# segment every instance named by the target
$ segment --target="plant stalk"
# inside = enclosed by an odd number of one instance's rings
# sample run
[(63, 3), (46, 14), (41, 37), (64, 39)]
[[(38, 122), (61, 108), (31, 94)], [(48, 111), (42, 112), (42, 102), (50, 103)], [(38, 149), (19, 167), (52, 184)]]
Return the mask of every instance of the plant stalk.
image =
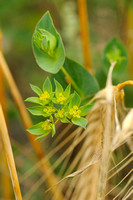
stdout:
[(83, 53), (84, 59), (85, 67), (88, 71), (92, 71), (91, 55), (90, 48), (91, 50), (90, 46), (89, 29), (88, 15), (87, 12), (87, 5), (86, 0), (77, 0), (78, 6), (79, 15), (80, 25), (81, 38), (82, 42)]
[(111, 151), (111, 147), (112, 135), (114, 122), (113, 118), (114, 119), (113, 115), (114, 113), (112, 107), (113, 109), (113, 97), (112, 80), (112, 72), (114, 67), (116, 63), (117, 62), (112, 62), (111, 65), (109, 72), (109, 73), (106, 86), (106, 102), (105, 106), (106, 106), (105, 120), (104, 124), (103, 141), (102, 158), (101, 157), (100, 169), (99, 180), (98, 187), (97, 200), (103, 200), (105, 199), (105, 195), (107, 180), (107, 175), (109, 164)]
[(132, 68), (133, 64), (133, 33), (132, 35), (133, 29), (133, 9), (132, 2), (131, 0), (127, 0), (126, 2), (125, 0), (125, 9), (126, 7), (125, 11), (126, 15), (125, 13), (125, 20), (124, 18), (125, 23), (125, 27), (124, 25), (125, 30), (124, 31), (125, 35), (124, 36), (126, 37), (124, 37), (127, 49), (128, 55), (128, 71), (131, 79), (133, 79), (133, 66)]
[[(2, 187), (2, 197), (5, 199), (11, 199), (12, 197), (12, 188), (10, 178), (8, 167), (5, 155), (3, 151), (0, 152), (1, 165), (4, 171), (1, 175)], [(6, 98), (4, 84), (4, 79), (3, 74), (0, 68), (0, 102), (4, 113), (5, 119), (6, 117)], [(0, 48), (2, 51), (2, 34), (0, 30)]]
[(119, 90), (124, 89), (122, 88), (128, 85), (133, 85), (133, 80), (129, 80), (124, 82), (122, 83), (121, 83), (116, 86), (118, 89)]
[(4, 115), (1, 104), (0, 105), (0, 128), (1, 136), (3, 144), (4, 150), (6, 157), (9, 169), (12, 182), (14, 192), (16, 200), (22, 200), (22, 197), (19, 184), (18, 178), (15, 165), (14, 159), (13, 155), (10, 141), (7, 128), (5, 120)]

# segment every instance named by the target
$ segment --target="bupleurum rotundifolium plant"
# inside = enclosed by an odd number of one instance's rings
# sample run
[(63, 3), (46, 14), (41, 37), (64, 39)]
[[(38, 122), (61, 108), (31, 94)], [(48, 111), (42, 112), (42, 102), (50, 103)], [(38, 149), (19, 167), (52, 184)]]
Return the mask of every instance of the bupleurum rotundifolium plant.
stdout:
[[(36, 86), (31, 85), (32, 90), (39, 96), (37, 97), (30, 97), (26, 101), (38, 104), (38, 106), (28, 108), (29, 112), (30, 112), (34, 115), (43, 116), (44, 120), (28, 129), (29, 133), (39, 136), (35, 139), (39, 139), (46, 136), (51, 132), (53, 137), (55, 133), (55, 125), (59, 120), (63, 123), (68, 123), (72, 122), (74, 124), (85, 128), (87, 124), (87, 119), (84, 118), (88, 113), (92, 107), (92, 105), (87, 105), (88, 102), (99, 89), (99, 87), (95, 77), (80, 65), (65, 56), (64, 48), (61, 37), (54, 26), (52, 19), (49, 13), (50, 12), (46, 12), (37, 24), (32, 38), (33, 52), (37, 63), (42, 69), (46, 71), (54, 74), (55, 91), (53, 91), (52, 85), (48, 77), (44, 82), (42, 90)], [(116, 60), (116, 66), (114, 71), (114, 75), (121, 72), (121, 65), (123, 70), (127, 64), (127, 55), (125, 50), (123, 46), (117, 38), (113, 38), (108, 44), (105, 48), (103, 56), (104, 64), (104, 70), (107, 74), (111, 63)], [(58, 78), (64, 82), (67, 88), (64, 90), (61, 83), (57, 82)], [(77, 91), (71, 94), (71, 86), (66, 81), (66, 77), (72, 85), (73, 91), (75, 90)], [(84, 106), (80, 106), (81, 103)]]
[(64, 91), (63, 87), (61, 85), (58, 81), (54, 80), (55, 84), (55, 91), (53, 91), (51, 82), (50, 81), (48, 77), (44, 82), (42, 90), (38, 87), (33, 85), (31, 85), (32, 90), (39, 96), (37, 97), (30, 97), (25, 101), (30, 102), (40, 105), (28, 108), (29, 112), (31, 112), (33, 115), (42, 116), (44, 117), (44, 120), (28, 129), (28, 132), (31, 132), (29, 133), (39, 136), (35, 139), (39, 139), (44, 137), (48, 135), (48, 134), (52, 132), (52, 136), (54, 136), (56, 131), (55, 132), (55, 127), (56, 123), (60, 120), (63, 123), (68, 123), (72, 122), (74, 124), (82, 127), (85, 128), (87, 124), (87, 119), (83, 118), (89, 112), (93, 105), (92, 104), (81, 106), (80, 107), (81, 101), (79, 95), (75, 92), (71, 94), (71, 85), (69, 84)]

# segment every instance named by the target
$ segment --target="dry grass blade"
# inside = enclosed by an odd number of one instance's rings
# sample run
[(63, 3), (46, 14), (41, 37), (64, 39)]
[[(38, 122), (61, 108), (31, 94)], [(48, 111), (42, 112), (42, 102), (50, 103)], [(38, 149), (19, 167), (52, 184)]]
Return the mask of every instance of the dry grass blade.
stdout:
[(115, 184), (115, 188), (114, 186), (106, 195), (107, 196), (109, 194), (122, 183), (133, 171), (133, 169), (131, 170), (130, 170), (128, 174), (127, 173), (125, 177), (124, 175), (124, 177), (116, 186)]
[[(72, 134), (65, 138), (66, 139), (62, 142), (48, 153), (46, 156), (37, 163), (29, 170), (25, 173), (21, 179), (21, 181), (24, 181), (29, 176), (36, 170), (37, 170), (41, 162), (45, 162), (51, 158), (54, 154), (61, 150), (61, 148), (65, 146), (68, 143), (74, 138), (76, 134), (80, 134), (80, 133), (83, 128), (79, 127), (78, 130), (74, 131), (73, 132)], [(54, 170), (58, 164), (66, 157), (67, 149), (63, 154), (61, 158), (59, 157), (53, 165), (52, 168)], [(47, 170), (47, 174), (48, 176), (48, 172)], [(78, 143), (77, 141), (76, 145)]]
[(10, 140), (8, 134), (8, 132), (6, 124), (4, 117), (4, 116), (1, 105), (0, 106), (0, 128), (1, 136), (2, 140), (5, 153), (7, 160), (8, 166), (10, 171), (12, 183), (15, 196), (16, 200), (22, 200), (22, 199), (19, 183), (17, 174), (15, 164), (13, 155), (11, 147)]
[(123, 161), (121, 161), (114, 167), (109, 170), (108, 173), (111, 173), (115, 168), (116, 170), (116, 166), (117, 167), (120, 165), (133, 154), (133, 152), (131, 152), (123, 159), (121, 160)]
[[(5, 171), (1, 174), (2, 190), (2, 194), (3, 198), (7, 199), (11, 199), (12, 197), (12, 187), (10, 179), (10, 176), (7, 163), (5, 155), (3, 151), (0, 151), (1, 168), (5, 169), (3, 170)], [(7, 115), (6, 114), (6, 96), (5, 92), (4, 77), (2, 72), (0, 68), (0, 102), (4, 113), (5, 119)], [(2, 52), (2, 33), (0, 30), (0, 49)]]
[(91, 161), (91, 163), (90, 161), (88, 165), (83, 167), (83, 168), (79, 170), (74, 172), (74, 173), (68, 175), (62, 179), (50, 188), (49, 189), (45, 191), (45, 193), (49, 191), (58, 184), (59, 184), (65, 180), (69, 178), (72, 178), (83, 173), (91, 166), (98, 162), (101, 156), (101, 151), (100, 151), (96, 153), (93, 157)]
[(107, 175), (109, 164), (110, 155), (111, 151), (111, 138), (113, 130), (114, 123), (112, 115), (113, 113), (112, 106), (113, 102), (113, 98), (112, 81), (112, 72), (114, 67), (116, 63), (117, 62), (113, 62), (110, 68), (110, 69), (107, 82), (106, 91), (106, 102), (107, 106), (106, 111), (106, 118), (104, 127), (103, 138), (103, 147), (101, 163), (100, 170), (99, 180), (98, 189), (97, 199), (100, 200), (104, 200), (105, 193), (107, 180)]
[(126, 185), (124, 187), (113, 199), (114, 200), (116, 200), (127, 188), (132, 182), (133, 180), (133, 175), (128, 181)]
[(129, 164), (133, 161), (132, 156), (130, 159), (126, 161), (127, 162), (123, 164), (117, 171), (112, 174), (110, 174), (112, 175), (108, 177), (108, 180), (112, 179), (111, 178), (117, 174)]
[[(128, 190), (128, 192), (125, 194), (125, 196), (122, 198), (122, 200), (128, 200), (128, 198), (131, 196), (131, 198), (133, 197), (131, 195), (133, 194), (133, 186)], [(132, 199), (131, 200), (132, 200)]]

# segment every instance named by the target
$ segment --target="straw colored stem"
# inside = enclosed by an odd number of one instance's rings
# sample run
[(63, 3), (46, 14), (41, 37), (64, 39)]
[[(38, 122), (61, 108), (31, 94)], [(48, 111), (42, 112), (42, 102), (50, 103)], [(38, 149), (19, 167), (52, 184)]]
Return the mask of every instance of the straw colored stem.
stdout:
[(121, 83), (116, 86), (118, 89), (119, 90), (124, 89), (122, 88), (128, 85), (133, 85), (133, 80), (129, 80), (124, 82), (122, 83)]
[(108, 76), (106, 87), (107, 91), (106, 96), (106, 114), (104, 126), (103, 137), (103, 145), (102, 156), (100, 166), (99, 180), (98, 187), (97, 200), (103, 200), (105, 199), (105, 195), (107, 180), (107, 176), (109, 164), (111, 151), (111, 139), (113, 130), (114, 122), (114, 117), (112, 117), (114, 113), (113, 112), (113, 108), (112, 110), (113, 104), (112, 87), (112, 72), (114, 67), (116, 63), (117, 62), (112, 62)]
[[(14, 99), (14, 103), (15, 102), (18, 109), (24, 125), (26, 129), (27, 129), (32, 126), (32, 122), (24, 104), (21, 96), (13, 78), (7, 64), (1, 51), (0, 52), (0, 66), (8, 84), (12, 95)], [(41, 161), (45, 155), (43, 152), (41, 145), (39, 142), (40, 141), (33, 141), (35, 140), (35, 136), (27, 132), (28, 134), (29, 139), (36, 154), (39, 160)], [(41, 168), (44, 174), (47, 175), (47, 170), (51, 167), (49, 161), (46, 162), (42, 161), (41, 164)], [(57, 182), (56, 176), (52, 173), (51, 172), (51, 176), (47, 178), (47, 183), (49, 187)], [(53, 191), (52, 189), (53, 196), (58, 196), (59, 199), (62, 200), (64, 199), (62, 194), (60, 190), (61, 189), (56, 188), (56, 194), (54, 189)]]
[[(0, 154), (2, 169), (3, 167), (4, 171), (1, 176), (2, 186), (2, 197), (5, 199), (11, 199), (12, 197), (12, 188), (11, 184), (10, 177), (8, 169), (8, 167), (4, 152), (2, 151), (1, 150)], [(4, 80), (3, 74), (0, 68), (0, 102), (2, 106), (5, 117), (6, 117), (6, 99), (5, 95)], [(0, 30), (0, 49), (2, 49), (2, 34)]]
[[(5, 199), (11, 199), (12, 197), (12, 191), (10, 179), (8, 168), (6, 158), (5, 160), (5, 155), (3, 151), (0, 152), (1, 165), (4, 170), (4, 172), (3, 172), (1, 177), (2, 185), (1, 183), (2, 187), (2, 197)], [(3, 108), (3, 111), (5, 115), (5, 97), (3, 79), (3, 75), (0, 69), (0, 102)]]
[(126, 2), (125, 0), (125, 6), (123, 7), (127, 8), (125, 10), (125, 14), (124, 18), (125, 17), (124, 21), (125, 21), (124, 31), (125, 33), (125, 37), (124, 37), (127, 49), (128, 55), (128, 69), (130, 77), (131, 78), (133, 78), (133, 55), (132, 57), (133, 53), (132, 55), (133, 43), (133, 33), (132, 35), (133, 29), (133, 8), (132, 4), (131, 6), (132, 2), (131, 0), (127, 0)]
[(89, 25), (88, 21), (87, 8), (86, 0), (77, 0), (78, 6), (79, 15), (80, 25), (81, 39), (82, 41), (83, 53), (85, 65), (85, 68), (90, 71), (92, 71), (91, 62), (91, 57), (90, 46), (89, 31)]
[(14, 192), (16, 200), (22, 200), (22, 199), (19, 183), (17, 174), (15, 164), (13, 155), (10, 141), (8, 134), (8, 132), (5, 120), (3, 111), (1, 105), (0, 106), (0, 128), (2, 140), (5, 154), (6, 154), (7, 161), (9, 169), (12, 182)]

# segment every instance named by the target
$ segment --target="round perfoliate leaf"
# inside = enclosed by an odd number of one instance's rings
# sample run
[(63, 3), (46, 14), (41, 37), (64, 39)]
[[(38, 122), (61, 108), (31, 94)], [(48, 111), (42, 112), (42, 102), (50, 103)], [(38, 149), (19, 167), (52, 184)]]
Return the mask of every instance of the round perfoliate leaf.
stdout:
[[(60, 70), (57, 74), (53, 75), (52, 76), (61, 83), (64, 88), (66, 87), (68, 82), (71, 83), (72, 87), (72, 89), (76, 90), (76, 91), (80, 96), (83, 99), (87, 97), (89, 97), (93, 95), (97, 92), (98, 92), (99, 88), (98, 84), (94, 76), (93, 76), (84, 68), (78, 63), (66, 57), (65, 62), (62, 68), (61, 67), (62, 71)], [(67, 79), (67, 84), (66, 82)]]
[(104, 70), (107, 74), (112, 62), (116, 61), (116, 63), (115, 67), (113, 71), (113, 77), (118, 77), (118, 75), (122, 74), (126, 69), (128, 61), (128, 58), (126, 50), (124, 46), (121, 42), (117, 37), (114, 37), (106, 46), (103, 53)]
[(37, 64), (44, 70), (51, 73), (57, 73), (60, 69), (64, 62), (65, 58), (64, 48), (63, 45), (62, 40), (59, 34), (55, 28), (53, 24), (53, 22), (49, 12), (46, 12), (40, 20), (37, 25), (34, 32), (32, 40), (33, 51)]

